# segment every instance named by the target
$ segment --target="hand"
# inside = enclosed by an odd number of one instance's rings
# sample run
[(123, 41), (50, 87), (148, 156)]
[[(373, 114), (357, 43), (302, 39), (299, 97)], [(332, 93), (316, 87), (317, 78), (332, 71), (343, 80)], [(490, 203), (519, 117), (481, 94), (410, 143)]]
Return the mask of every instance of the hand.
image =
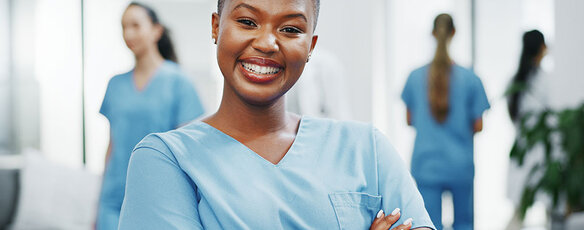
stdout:
[[(370, 230), (387, 230), (394, 224), (398, 221), (401, 216), (400, 209), (396, 208), (393, 212), (385, 216), (383, 210), (380, 210), (377, 215), (370, 228)], [(409, 218), (402, 224), (397, 226), (392, 230), (408, 230), (411, 228), (412, 220), (413, 219)]]

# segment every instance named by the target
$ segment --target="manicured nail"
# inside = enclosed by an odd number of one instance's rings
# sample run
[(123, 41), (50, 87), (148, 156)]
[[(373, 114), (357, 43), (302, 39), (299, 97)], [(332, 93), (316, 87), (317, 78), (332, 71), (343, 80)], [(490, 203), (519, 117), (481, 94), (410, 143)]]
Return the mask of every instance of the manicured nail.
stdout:
[(413, 220), (412, 218), (408, 218), (404, 223), (404, 225), (411, 225)]
[(383, 217), (384, 213), (383, 214), (383, 210), (381, 210), (377, 213), (376, 218), (380, 218)]
[(393, 216), (397, 215), (400, 211), (400, 210), (401, 209), (397, 208), (393, 210), (391, 214)]

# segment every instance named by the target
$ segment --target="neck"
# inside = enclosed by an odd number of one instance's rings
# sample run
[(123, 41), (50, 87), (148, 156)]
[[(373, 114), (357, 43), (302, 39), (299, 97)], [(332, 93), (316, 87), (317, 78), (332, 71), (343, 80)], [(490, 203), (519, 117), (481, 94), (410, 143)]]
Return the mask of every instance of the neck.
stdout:
[(229, 130), (248, 135), (263, 135), (269, 133), (277, 132), (291, 127), (296, 124), (294, 117), (287, 114), (285, 108), (285, 99), (283, 96), (279, 98), (274, 102), (267, 105), (255, 105), (247, 103), (234, 93), (228, 86), (224, 86), (224, 91), (221, 103), (218, 111), (207, 120), (210, 123), (221, 130)]
[(538, 55), (535, 60), (535, 66), (536, 68), (540, 67), (542, 59), (543, 59), (543, 56), (540, 56)]
[(140, 55), (135, 56), (136, 65), (135, 67), (135, 71), (138, 72), (151, 72), (155, 69), (163, 62), (164, 62), (164, 59), (155, 47), (154, 49), (150, 49), (144, 53)]

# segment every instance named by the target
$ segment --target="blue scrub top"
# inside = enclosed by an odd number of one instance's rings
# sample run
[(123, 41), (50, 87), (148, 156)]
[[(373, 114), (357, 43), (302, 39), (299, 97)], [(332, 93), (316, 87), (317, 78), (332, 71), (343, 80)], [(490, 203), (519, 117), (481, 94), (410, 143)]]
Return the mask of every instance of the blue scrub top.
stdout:
[(127, 169), (131, 153), (136, 144), (148, 134), (156, 132), (163, 132), (174, 129), (202, 115), (204, 111), (193, 85), (187, 78), (176, 63), (166, 60), (156, 71), (144, 89), (138, 90), (135, 85), (133, 78), (133, 71), (115, 76), (109, 81), (106, 93), (100, 111), (109, 121), (112, 144), (112, 151), (105, 169), (99, 206), (98, 229), (116, 229), (112, 224), (117, 224), (120, 210), (123, 200)]
[(418, 183), (451, 181), (454, 177), (458, 180), (467, 180), (472, 181), (474, 177), (473, 148), (474, 122), (482, 117), (482, 113), (490, 107), (482, 82), (473, 72), (458, 65), (454, 64), (451, 69), (449, 91), (449, 113), (445, 122), (441, 124), (436, 121), (431, 112), (428, 97), (428, 76), (429, 64), (413, 71), (409, 76), (402, 94), (402, 98), (411, 114), (412, 125), (416, 130), (415, 144), (411, 164), (412, 174)]
[(294, 143), (281, 161), (275, 165), (261, 157), (241, 143), (204, 122), (197, 121), (177, 130), (148, 136), (137, 145), (130, 161), (125, 197), (120, 218), (119, 229), (368, 229), (380, 208), (387, 213), (400, 207), (402, 215), (398, 225), (411, 217), (415, 228), (425, 226), (434, 228), (424, 207), (423, 201), (411, 177), (402, 161), (385, 136), (369, 125), (307, 117), (303, 117)]

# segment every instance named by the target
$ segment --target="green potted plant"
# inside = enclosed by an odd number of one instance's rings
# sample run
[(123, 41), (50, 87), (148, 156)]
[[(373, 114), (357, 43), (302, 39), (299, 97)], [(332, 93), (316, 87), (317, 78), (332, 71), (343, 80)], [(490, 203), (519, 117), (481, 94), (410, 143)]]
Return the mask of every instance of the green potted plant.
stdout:
[(552, 229), (563, 228), (563, 223), (572, 213), (584, 211), (584, 104), (579, 107), (566, 109), (560, 111), (546, 110), (536, 113), (530, 113), (521, 118), (519, 126), (519, 134), (510, 153), (511, 158), (516, 160), (520, 166), (531, 149), (539, 145), (544, 147), (544, 160), (531, 168), (529, 181), (534, 183), (527, 183), (524, 189), (520, 203), (520, 214), (523, 219), (527, 210), (534, 202), (536, 194), (541, 192), (550, 196), (552, 203)]

